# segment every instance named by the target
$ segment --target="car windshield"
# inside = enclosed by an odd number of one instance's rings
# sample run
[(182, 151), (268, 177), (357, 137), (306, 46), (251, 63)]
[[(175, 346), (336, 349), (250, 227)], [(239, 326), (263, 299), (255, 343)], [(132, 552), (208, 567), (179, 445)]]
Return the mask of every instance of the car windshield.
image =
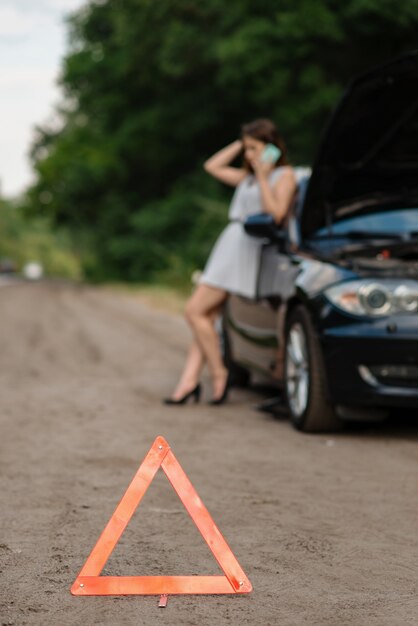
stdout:
[(314, 238), (328, 237), (337, 236), (341, 237), (345, 235), (349, 237), (357, 233), (361, 233), (363, 237), (367, 234), (372, 238), (374, 233), (381, 237), (387, 234), (388, 237), (392, 236), (408, 234), (418, 234), (418, 208), (404, 208), (406, 209), (387, 210), (380, 212), (353, 217), (333, 223), (331, 232), (328, 228), (322, 228), (315, 232)]

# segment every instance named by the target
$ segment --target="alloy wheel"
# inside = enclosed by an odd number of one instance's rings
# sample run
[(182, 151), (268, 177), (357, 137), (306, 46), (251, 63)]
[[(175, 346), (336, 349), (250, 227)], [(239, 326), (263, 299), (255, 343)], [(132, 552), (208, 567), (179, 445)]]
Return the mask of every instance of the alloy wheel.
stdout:
[(286, 389), (289, 406), (293, 414), (298, 417), (302, 415), (307, 408), (309, 399), (309, 386), (310, 378), (308, 357), (307, 340), (302, 324), (296, 323), (290, 329), (286, 349), (287, 353), (286, 364)]

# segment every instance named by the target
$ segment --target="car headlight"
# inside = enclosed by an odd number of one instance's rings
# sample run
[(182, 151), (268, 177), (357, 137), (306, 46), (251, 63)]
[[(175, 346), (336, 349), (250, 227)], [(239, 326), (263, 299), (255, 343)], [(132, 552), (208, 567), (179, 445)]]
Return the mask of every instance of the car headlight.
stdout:
[(408, 280), (401, 281), (390, 279), (383, 279), (378, 281), (365, 279), (349, 281), (330, 287), (324, 292), (327, 299), (337, 307), (348, 313), (361, 316), (386, 316), (398, 313), (418, 313), (418, 281)]

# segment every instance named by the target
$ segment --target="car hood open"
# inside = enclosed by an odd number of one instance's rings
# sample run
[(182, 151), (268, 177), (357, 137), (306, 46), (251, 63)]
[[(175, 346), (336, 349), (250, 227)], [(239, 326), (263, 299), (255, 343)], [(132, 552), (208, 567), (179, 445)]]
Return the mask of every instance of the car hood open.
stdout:
[(351, 82), (336, 109), (327, 127), (316, 158), (306, 195), (301, 221), (301, 231), (303, 238), (308, 237), (319, 228), (330, 226), (336, 221), (352, 216), (375, 211), (384, 205), (402, 208), (418, 203), (418, 50), (395, 59), (356, 78)]

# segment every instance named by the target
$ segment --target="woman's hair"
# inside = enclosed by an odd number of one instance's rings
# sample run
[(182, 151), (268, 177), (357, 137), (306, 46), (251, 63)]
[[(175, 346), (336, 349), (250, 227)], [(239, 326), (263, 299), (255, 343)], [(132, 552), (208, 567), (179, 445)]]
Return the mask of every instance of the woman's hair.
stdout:
[[(281, 155), (276, 165), (287, 165), (288, 163), (286, 146), (274, 123), (268, 119), (260, 118), (241, 126), (241, 138), (247, 136), (265, 143), (270, 143), (278, 147), (281, 151)], [(251, 173), (253, 170), (250, 164), (244, 156), (244, 168)]]

